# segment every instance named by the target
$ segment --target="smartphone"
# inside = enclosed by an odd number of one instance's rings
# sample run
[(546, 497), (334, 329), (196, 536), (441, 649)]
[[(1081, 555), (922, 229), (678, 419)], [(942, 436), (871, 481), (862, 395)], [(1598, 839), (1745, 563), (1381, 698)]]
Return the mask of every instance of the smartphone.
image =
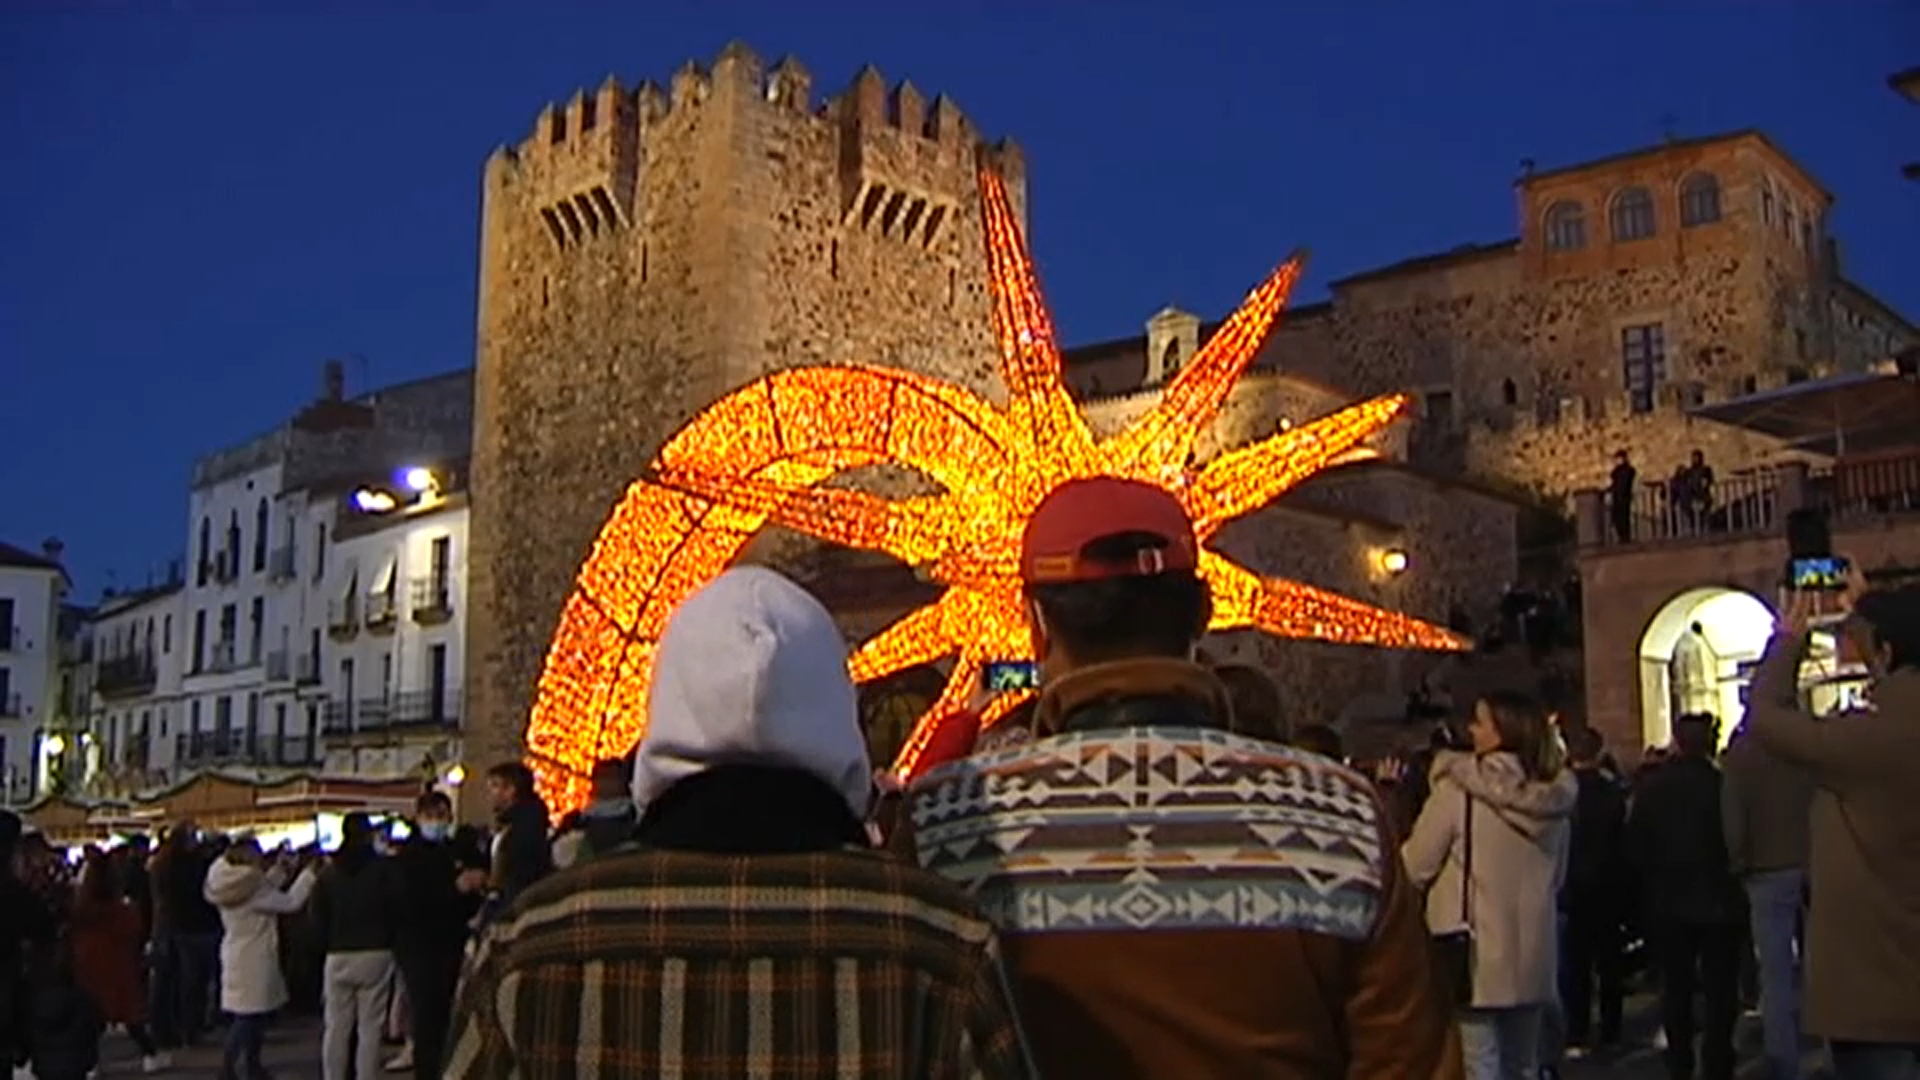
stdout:
[(1843, 590), (1847, 586), (1851, 569), (1850, 562), (1846, 558), (1832, 555), (1818, 556), (1796, 556), (1790, 560), (1788, 581), (1789, 587), (1796, 590), (1829, 592)]
[(1039, 685), (1039, 672), (1037, 664), (1032, 661), (999, 660), (990, 662), (985, 666), (983, 680), (987, 690), (998, 693), (1036, 690)]

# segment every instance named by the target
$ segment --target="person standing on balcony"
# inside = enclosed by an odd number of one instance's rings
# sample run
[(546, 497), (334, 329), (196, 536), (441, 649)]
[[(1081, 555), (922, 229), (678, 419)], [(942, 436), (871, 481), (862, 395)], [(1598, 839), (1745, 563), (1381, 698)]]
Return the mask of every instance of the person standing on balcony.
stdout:
[(1708, 530), (1714, 505), (1714, 472), (1705, 460), (1703, 451), (1696, 449), (1691, 452), (1689, 463), (1681, 469), (1677, 477), (1684, 516), (1695, 534)]
[(1609, 478), (1609, 511), (1616, 540), (1623, 544), (1632, 542), (1633, 497), (1637, 480), (1637, 472), (1630, 460), (1628, 452), (1624, 449), (1616, 452), (1614, 465)]

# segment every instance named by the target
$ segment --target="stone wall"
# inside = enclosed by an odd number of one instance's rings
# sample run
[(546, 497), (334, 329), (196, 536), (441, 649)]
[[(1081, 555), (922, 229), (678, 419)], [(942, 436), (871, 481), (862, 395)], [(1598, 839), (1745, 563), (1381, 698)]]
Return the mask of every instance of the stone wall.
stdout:
[(983, 158), (1006, 176), (1017, 210), (1025, 208), (1024, 166), (1010, 144), (987, 150), (966, 118), (945, 97), (928, 102), (908, 84), (892, 89), (870, 68), (843, 95), (816, 110), (806, 70), (789, 60), (767, 72), (749, 49), (731, 45), (707, 71), (690, 62), (665, 90), (649, 85), (630, 91), (613, 82), (542, 114), (531, 137), (489, 159), (485, 178), (480, 281), (468, 698), (476, 761), (514, 755), (552, 629), (574, 574), (611, 506), (666, 438), (708, 402), (772, 369), (860, 360), (921, 370), (985, 391), (994, 360), (975, 173)]

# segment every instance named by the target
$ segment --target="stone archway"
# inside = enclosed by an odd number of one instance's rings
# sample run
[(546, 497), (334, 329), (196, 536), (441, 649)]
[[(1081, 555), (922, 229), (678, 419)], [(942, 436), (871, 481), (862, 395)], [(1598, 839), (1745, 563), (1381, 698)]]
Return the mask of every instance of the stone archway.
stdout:
[(1774, 628), (1775, 616), (1769, 605), (1750, 592), (1724, 585), (1690, 589), (1673, 597), (1657, 611), (1640, 637), (1638, 648), (1643, 746), (1666, 746), (1671, 740), (1673, 718), (1684, 712), (1709, 711), (1719, 718), (1722, 746), (1744, 717), (1751, 666), (1762, 654)]

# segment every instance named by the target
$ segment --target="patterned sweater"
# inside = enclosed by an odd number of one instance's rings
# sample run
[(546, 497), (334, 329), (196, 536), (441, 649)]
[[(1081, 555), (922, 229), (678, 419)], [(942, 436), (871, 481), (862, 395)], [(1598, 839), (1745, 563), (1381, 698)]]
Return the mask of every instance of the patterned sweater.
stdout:
[(669, 1077), (679, 1078), (828, 1077), (1025, 1078), (1033, 1075), (1011, 1006), (993, 931), (958, 891), (934, 876), (871, 851), (849, 849), (813, 853), (735, 856), (656, 850), (610, 855), (557, 875), (528, 890), (483, 943), (460, 993), (447, 1078)]

